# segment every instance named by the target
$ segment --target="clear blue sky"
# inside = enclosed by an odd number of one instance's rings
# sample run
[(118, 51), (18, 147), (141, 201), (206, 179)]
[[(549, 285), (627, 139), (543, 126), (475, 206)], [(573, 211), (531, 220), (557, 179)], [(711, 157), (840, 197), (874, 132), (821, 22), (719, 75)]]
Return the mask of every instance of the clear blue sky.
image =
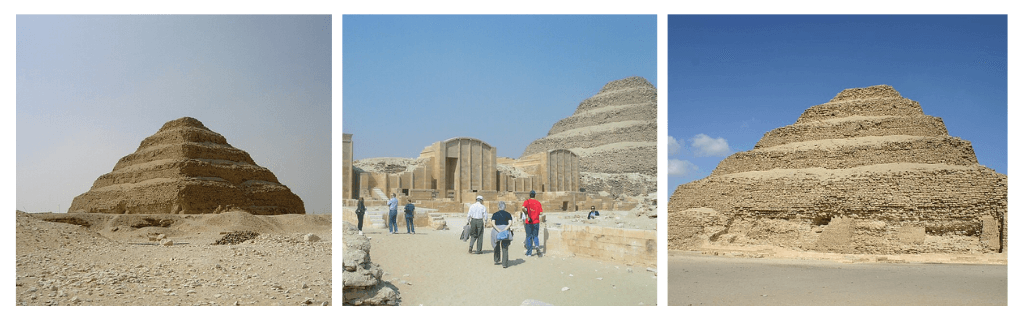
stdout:
[(111, 171), (120, 158), (135, 151), (143, 139), (155, 133), (165, 122), (186, 116), (197, 118), (212, 130), (223, 135), (232, 146), (247, 151), (258, 165), (266, 167), (304, 201), (307, 212), (326, 212), (331, 209), (332, 16), (95, 16), (17, 16), (17, 210), (66, 212), (74, 197), (89, 190), (96, 178)]
[(670, 151), (669, 165), (681, 170), (669, 175), (669, 195), (680, 184), (705, 177), (729, 154), (752, 149), (765, 132), (794, 123), (803, 111), (814, 105), (826, 103), (843, 89), (883, 84), (891, 85), (906, 98), (920, 102), (925, 114), (942, 118), (950, 134), (971, 142), (980, 163), (1003, 174), (1007, 174), (1007, 18), (1003, 15), (973, 16), (703, 16), (669, 15), (668, 36), (668, 133), (682, 148), (677, 154)]
[(353, 134), (354, 158), (391, 157), (415, 158), (423, 148), (437, 141), (460, 136), (479, 138), (497, 148), (498, 156), (518, 158), (531, 141), (545, 136), (555, 122), (572, 114), (580, 102), (598, 92), (607, 82), (638, 75), (657, 86), (657, 32), (655, 15), (633, 16), (614, 15), (586, 16), (533, 15), (527, 16), (490, 15), (486, 16), (373, 16), (345, 15), (343, 19), (343, 132)]

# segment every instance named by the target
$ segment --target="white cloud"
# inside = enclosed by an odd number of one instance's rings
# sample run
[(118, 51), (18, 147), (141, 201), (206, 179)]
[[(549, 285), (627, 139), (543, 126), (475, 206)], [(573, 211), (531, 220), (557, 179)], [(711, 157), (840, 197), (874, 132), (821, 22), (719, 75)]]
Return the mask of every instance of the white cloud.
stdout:
[(682, 147), (673, 136), (668, 136), (668, 155), (675, 155), (680, 153), (682, 149)]
[(693, 149), (694, 156), (702, 157), (715, 156), (729, 156), (732, 152), (725, 138), (712, 138), (704, 134), (698, 134), (691, 139), (691, 145)]
[(668, 175), (673, 176), (683, 176), (688, 175), (694, 173), (698, 170), (698, 167), (689, 161), (676, 159), (668, 159)]

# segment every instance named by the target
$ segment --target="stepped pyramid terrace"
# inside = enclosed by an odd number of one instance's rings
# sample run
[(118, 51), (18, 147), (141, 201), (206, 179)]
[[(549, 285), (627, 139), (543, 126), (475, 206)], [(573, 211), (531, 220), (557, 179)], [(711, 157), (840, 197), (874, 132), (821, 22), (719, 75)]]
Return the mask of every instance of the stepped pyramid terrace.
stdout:
[(844, 90), (826, 103), (810, 107), (793, 124), (768, 131), (751, 151), (737, 152), (723, 160), (709, 177), (678, 186), (668, 204), (669, 249), (694, 250), (722, 246), (743, 247), (766, 246), (816, 252), (883, 254), (948, 253), (994, 253), (1007, 251), (1007, 176), (979, 164), (970, 142), (949, 135), (941, 118), (926, 115), (918, 102), (902, 97), (893, 87), (881, 85)]
[(68, 213), (163, 214), (187, 214), (218, 213), (230, 210), (242, 210), (254, 214), (280, 214), (305, 213), (303, 201), (287, 187), (279, 182), (275, 175), (266, 168), (257, 165), (247, 152), (231, 146), (223, 136), (207, 128), (198, 120), (187, 116), (166, 123), (153, 135), (143, 140), (135, 152), (121, 158), (111, 172), (100, 176), (89, 191), (78, 196), (73, 201)]

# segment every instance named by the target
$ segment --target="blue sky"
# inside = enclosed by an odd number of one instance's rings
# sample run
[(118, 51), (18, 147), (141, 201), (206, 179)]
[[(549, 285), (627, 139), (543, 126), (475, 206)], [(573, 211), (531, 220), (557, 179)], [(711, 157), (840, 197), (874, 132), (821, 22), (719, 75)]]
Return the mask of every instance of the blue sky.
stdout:
[(18, 210), (65, 212), (75, 196), (87, 192), (97, 177), (111, 171), (120, 158), (135, 151), (143, 139), (155, 133), (165, 122), (185, 116), (197, 118), (212, 130), (223, 135), (232, 146), (247, 151), (258, 165), (266, 167), (305, 202), (307, 212), (327, 213), (331, 208), (332, 16), (95, 16), (22, 16), (17, 17), (17, 206)]
[[(903, 97), (920, 102), (925, 114), (942, 118), (950, 134), (971, 142), (980, 163), (1003, 174), (1007, 174), (1007, 19), (1005, 15), (967, 16), (703, 16), (668, 15), (668, 75), (669, 195), (680, 184), (706, 177), (727, 156), (735, 152), (751, 150), (763, 134), (773, 129), (795, 123), (802, 112), (811, 106), (827, 102), (843, 89), (883, 84), (892, 85)], [(678, 150), (671, 147), (672, 139), (678, 144)]]
[(345, 15), (343, 19), (343, 132), (353, 134), (353, 153), (356, 160), (377, 157), (396, 157), (415, 158), (423, 148), (437, 141), (460, 136), (479, 138), (497, 148), (497, 156), (519, 158), (529, 143), (546, 135), (555, 122), (572, 114), (580, 102), (598, 92), (607, 82), (638, 75), (657, 86), (657, 32), (655, 15), (635, 16), (612, 15), (584, 16), (533, 15), (527, 16), (490, 15), (486, 16), (373, 16)]

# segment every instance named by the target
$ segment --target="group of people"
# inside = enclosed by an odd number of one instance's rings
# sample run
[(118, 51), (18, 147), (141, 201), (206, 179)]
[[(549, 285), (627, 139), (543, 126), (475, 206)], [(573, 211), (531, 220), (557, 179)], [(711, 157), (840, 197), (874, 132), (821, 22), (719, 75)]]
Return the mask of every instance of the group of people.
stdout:
[[(470, 208), (467, 217), (467, 224), (469, 228), (469, 253), (473, 253), (473, 247), (475, 242), (477, 255), (482, 253), (485, 219), (493, 220), (490, 238), (490, 243), (494, 251), (494, 262), (508, 268), (508, 247), (513, 238), (512, 229), (514, 220), (512, 214), (506, 211), (506, 205), (504, 201), (498, 201), (498, 211), (488, 217), (487, 210), (483, 203), (483, 196), (476, 196), (476, 202)], [(530, 191), (530, 198), (523, 202), (521, 216), (526, 234), (524, 243), (526, 256), (533, 256), (533, 250), (540, 246), (539, 237), (539, 229), (540, 217), (543, 210), (541, 203), (535, 199), (536, 191)], [(394, 192), (388, 202), (389, 213), (387, 226), (390, 234), (398, 233), (397, 221), (398, 207), (399, 202)], [(406, 225), (408, 234), (415, 234), (414, 217), (415, 207), (411, 199), (404, 207)], [(358, 220), (357, 227), (361, 236), (364, 215), (366, 211), (364, 200), (361, 196), (358, 201), (356, 212)], [(537, 254), (541, 253), (538, 248)]]
[[(489, 219), (493, 221), (490, 237), (490, 243), (494, 250), (494, 264), (501, 264), (504, 268), (508, 268), (509, 251), (508, 247), (513, 238), (512, 229), (514, 220), (511, 214), (505, 210), (507, 206), (503, 200), (498, 202), (498, 211), (492, 214)], [(530, 198), (523, 202), (522, 218), (526, 232), (525, 247), (525, 256), (532, 256), (534, 247), (539, 247), (539, 229), (540, 215), (543, 211), (541, 204), (535, 199), (536, 191), (530, 191)], [(468, 252), (472, 254), (474, 244), (476, 244), (476, 254), (482, 253), (484, 224), (487, 217), (487, 210), (483, 203), (483, 196), (477, 196), (474, 204), (470, 206), (467, 216), (467, 224), (469, 228), (469, 245)]]
[[(389, 209), (389, 213), (387, 226), (390, 234), (394, 234), (398, 232), (397, 219), (399, 202), (395, 193), (391, 193), (391, 197), (387, 203)], [(413, 222), (415, 215), (415, 206), (410, 198), (404, 208), (405, 218), (407, 230), (407, 234), (415, 234), (415, 227)], [(357, 226), (360, 235), (362, 235), (362, 228), (364, 215), (366, 211), (366, 208), (364, 204), (364, 200), (361, 196), (358, 201), (356, 212), (358, 221)]]

